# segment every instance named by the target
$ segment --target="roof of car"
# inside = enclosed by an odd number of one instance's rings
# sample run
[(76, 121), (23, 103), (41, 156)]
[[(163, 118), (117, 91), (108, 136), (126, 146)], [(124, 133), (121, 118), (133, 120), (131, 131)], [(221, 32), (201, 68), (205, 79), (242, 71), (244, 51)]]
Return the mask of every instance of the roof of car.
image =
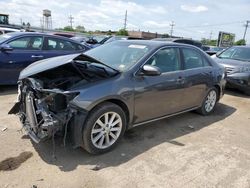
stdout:
[(244, 48), (250, 48), (250, 46), (246, 45), (247, 46), (240, 45), (242, 46), (233, 46), (231, 47)]
[(66, 37), (59, 36), (57, 35), (53, 35), (52, 33), (48, 33), (34, 32), (11, 32), (13, 33), (9, 33), (7, 34), (13, 36), (11, 37), (17, 36), (21, 36), (30, 35), (28, 36), (33, 35), (39, 35), (48, 36), (52, 36), (60, 38), (64, 38), (65, 40)]
[(187, 44), (179, 43), (177, 43), (169, 41), (162, 41), (146, 40), (119, 40), (114, 42), (118, 42), (127, 43), (133, 45), (131, 44), (141, 45), (145, 45), (153, 48), (157, 48), (167, 46), (187, 46), (196, 48), (195, 47), (195, 46)]
[(81, 44), (75, 40), (65, 37), (57, 35), (54, 35), (50, 33), (33, 32), (32, 32), (13, 32), (5, 34), (11, 36), (10, 38), (6, 38), (6, 40), (7, 40), (13, 37), (22, 36), (30, 36), (34, 35), (34, 36), (38, 35), (47, 36), (51, 37), (65, 40), (69, 40), (73, 42)]
[(11, 34), (12, 36), (25, 35), (43, 35), (52, 36), (50, 35), (55, 36), (57, 37), (59, 35), (55, 35), (48, 33), (34, 32), (12, 32)]

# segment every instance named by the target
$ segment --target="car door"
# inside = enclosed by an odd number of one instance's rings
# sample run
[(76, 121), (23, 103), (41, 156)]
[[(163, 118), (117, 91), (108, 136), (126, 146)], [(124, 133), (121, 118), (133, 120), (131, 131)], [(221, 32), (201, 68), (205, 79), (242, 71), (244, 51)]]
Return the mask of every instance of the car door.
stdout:
[(66, 39), (64, 39), (53, 37), (46, 37), (45, 40), (44, 46), (43, 50), (44, 48), (46, 58), (48, 58), (63, 55), (71, 54), (76, 53), (80, 53), (86, 50), (86, 49), (83, 48), (85, 47), (81, 45), (73, 42)]
[(41, 36), (22, 36), (24, 37), (19, 37), (12, 40), (7, 41), (6, 44), (13, 50), (1, 51), (0, 54), (0, 70), (1, 68), (0, 83), (3, 84), (14, 84), (17, 82), (19, 75), (20, 71), (35, 61), (43, 59), (42, 50), (41, 52), (43, 41), (43, 37)]
[(184, 81), (183, 72), (181, 69), (181, 65), (179, 49), (174, 47), (168, 47), (160, 50), (153, 55), (146, 63), (146, 64), (155, 66), (159, 68), (162, 74), (158, 76), (135, 76), (134, 112), (135, 123), (138, 123), (156, 118), (177, 112), (183, 109), (182, 105), (184, 88)]
[(184, 65), (185, 87), (185, 92), (182, 96), (187, 100), (183, 101), (185, 102), (185, 107), (188, 108), (199, 106), (203, 100), (206, 94), (207, 88), (208, 86), (212, 84), (213, 80), (213, 69), (209, 62), (206, 59), (206, 58), (203, 53), (198, 50), (194, 48), (191, 48), (185, 47), (181, 49), (182, 55), (182, 60)]

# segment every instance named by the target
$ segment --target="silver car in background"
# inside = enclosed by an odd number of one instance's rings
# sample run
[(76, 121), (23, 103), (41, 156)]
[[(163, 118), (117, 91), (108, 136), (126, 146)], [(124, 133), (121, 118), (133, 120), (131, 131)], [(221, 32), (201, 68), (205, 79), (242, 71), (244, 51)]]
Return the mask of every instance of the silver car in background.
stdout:
[(244, 92), (249, 95), (250, 95), (250, 47), (248, 46), (234, 46), (232, 47), (227, 49), (217, 54), (212, 56), (212, 57), (216, 62), (225, 67), (227, 75), (227, 86), (229, 87), (236, 88)]

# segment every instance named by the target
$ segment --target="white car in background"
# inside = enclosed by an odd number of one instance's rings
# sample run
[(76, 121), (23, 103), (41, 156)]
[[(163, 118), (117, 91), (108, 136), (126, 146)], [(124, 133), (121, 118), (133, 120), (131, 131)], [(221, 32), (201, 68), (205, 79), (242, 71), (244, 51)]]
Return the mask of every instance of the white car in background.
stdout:
[(20, 30), (11, 28), (0, 27), (0, 35), (3, 34), (9, 33), (12, 32), (20, 32)]

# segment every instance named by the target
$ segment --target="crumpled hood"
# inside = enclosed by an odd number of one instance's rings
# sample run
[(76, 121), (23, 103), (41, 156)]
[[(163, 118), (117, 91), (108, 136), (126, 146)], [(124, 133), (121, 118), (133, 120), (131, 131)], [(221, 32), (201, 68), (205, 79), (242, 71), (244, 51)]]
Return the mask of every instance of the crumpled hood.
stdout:
[(114, 70), (113, 68), (108, 66), (101, 62), (93, 58), (82, 53), (76, 53), (78, 54), (74, 54), (59, 56), (50, 58), (38, 61), (34, 63), (33, 63), (21, 71), (20, 76), (19, 74), (19, 79), (27, 78), (28, 77), (39, 73), (44, 71), (58, 67), (65, 64), (72, 63), (76, 60), (89, 61), (101, 64), (106, 66)]
[(214, 59), (213, 57), (213, 60), (222, 65), (225, 67), (237, 67), (250, 66), (250, 62), (243, 61), (231, 59), (223, 59), (215, 57)]

